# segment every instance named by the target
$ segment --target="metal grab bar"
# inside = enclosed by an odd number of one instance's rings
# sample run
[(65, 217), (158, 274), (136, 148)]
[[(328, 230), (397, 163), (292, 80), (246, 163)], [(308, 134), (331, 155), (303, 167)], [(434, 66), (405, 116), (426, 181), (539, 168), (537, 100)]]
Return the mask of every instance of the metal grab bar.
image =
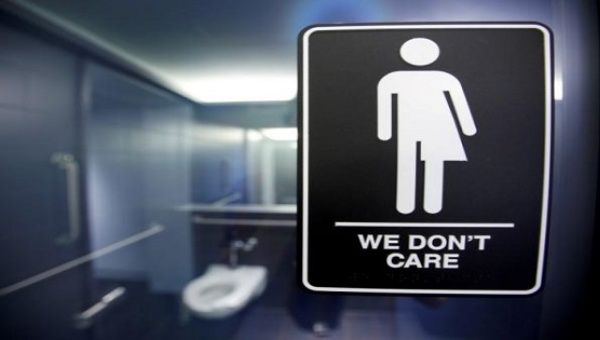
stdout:
[(122, 300), (127, 290), (123, 287), (117, 287), (105, 295), (96, 303), (87, 309), (82, 312), (75, 314), (73, 318), (75, 328), (80, 329), (84, 329), (88, 328), (93, 325), (94, 321), (98, 319), (108, 308), (112, 306), (116, 303)]
[(66, 185), (68, 213), (69, 229), (67, 233), (61, 235), (56, 238), (56, 243), (60, 245), (67, 245), (76, 241), (80, 235), (80, 210), (79, 187), (79, 166), (73, 155), (61, 152), (58, 152), (51, 155), (51, 162), (56, 165), (61, 169), (65, 170), (66, 176)]
[(149, 228), (141, 232), (131, 236), (81, 257), (74, 259), (35, 275), (24, 280), (8, 286), (0, 288), (0, 297), (10, 294), (59, 274), (96, 259), (138, 242), (161, 232), (166, 228), (160, 224), (152, 223)]

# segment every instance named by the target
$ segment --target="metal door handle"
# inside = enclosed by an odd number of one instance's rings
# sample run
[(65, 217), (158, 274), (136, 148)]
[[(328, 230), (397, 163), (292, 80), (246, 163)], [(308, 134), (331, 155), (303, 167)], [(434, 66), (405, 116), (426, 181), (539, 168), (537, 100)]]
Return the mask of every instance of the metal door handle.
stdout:
[(79, 187), (79, 166), (73, 155), (68, 153), (58, 152), (51, 155), (51, 162), (56, 165), (61, 169), (65, 170), (66, 176), (66, 182), (67, 200), (68, 212), (69, 230), (68, 232), (57, 237), (56, 243), (62, 245), (70, 244), (74, 242), (79, 238), (80, 232), (80, 210)]

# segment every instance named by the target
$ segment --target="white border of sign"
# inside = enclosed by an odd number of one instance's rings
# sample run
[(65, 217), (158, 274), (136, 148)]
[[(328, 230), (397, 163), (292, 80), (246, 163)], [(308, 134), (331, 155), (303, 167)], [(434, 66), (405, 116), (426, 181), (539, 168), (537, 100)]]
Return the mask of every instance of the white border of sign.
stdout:
[[(308, 29), (302, 34), (302, 105), (302, 161), (303, 165), (302, 172), (302, 275), (302, 283), (310, 290), (321, 292), (402, 294), (423, 294), (496, 295), (528, 295), (537, 292), (542, 284), (542, 278), (547, 230), (550, 170), (552, 123), (552, 109), (551, 34), (548, 28), (541, 24), (534, 23), (512, 24), (446, 24), (367, 25), (327, 26), (315, 26)], [(309, 98), (308, 94), (309, 64), (309, 38), (313, 33), (321, 31), (342, 31), (353, 30), (357, 31), (374, 30), (396, 30), (399, 29), (536, 29), (542, 32), (544, 37), (545, 67), (545, 149), (541, 228), (536, 279), (534, 287), (526, 290), (471, 290), (449, 289), (388, 289), (366, 288), (320, 287), (311, 285), (308, 280), (308, 183), (309, 175), (308, 170)]]

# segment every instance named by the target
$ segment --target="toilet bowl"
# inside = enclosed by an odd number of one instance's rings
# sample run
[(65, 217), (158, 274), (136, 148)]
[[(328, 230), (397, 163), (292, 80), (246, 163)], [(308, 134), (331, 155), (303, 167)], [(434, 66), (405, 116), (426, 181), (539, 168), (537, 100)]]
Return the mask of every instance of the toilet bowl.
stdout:
[(209, 319), (215, 319), (224, 318), (234, 314), (242, 309), (246, 306), (253, 300), (262, 294), (266, 286), (267, 278), (267, 268), (260, 266), (239, 266), (234, 268), (224, 265), (210, 265), (204, 275), (188, 283), (184, 289), (182, 295), (183, 303), (190, 312), (199, 317)]

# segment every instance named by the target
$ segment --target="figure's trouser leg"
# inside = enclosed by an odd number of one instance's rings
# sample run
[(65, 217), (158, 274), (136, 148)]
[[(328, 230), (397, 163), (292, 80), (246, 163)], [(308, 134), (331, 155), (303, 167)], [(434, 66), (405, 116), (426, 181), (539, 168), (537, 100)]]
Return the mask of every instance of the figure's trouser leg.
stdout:
[(437, 160), (434, 161), (430, 160), (425, 160), (424, 181), (424, 210), (429, 213), (434, 214), (441, 211), (443, 202), (443, 186), (444, 162)]
[(403, 143), (399, 140), (397, 155), (397, 181), (396, 204), (397, 211), (403, 214), (408, 214), (413, 212), (415, 207), (416, 181), (416, 170), (417, 166), (416, 151), (417, 146), (416, 143)]

